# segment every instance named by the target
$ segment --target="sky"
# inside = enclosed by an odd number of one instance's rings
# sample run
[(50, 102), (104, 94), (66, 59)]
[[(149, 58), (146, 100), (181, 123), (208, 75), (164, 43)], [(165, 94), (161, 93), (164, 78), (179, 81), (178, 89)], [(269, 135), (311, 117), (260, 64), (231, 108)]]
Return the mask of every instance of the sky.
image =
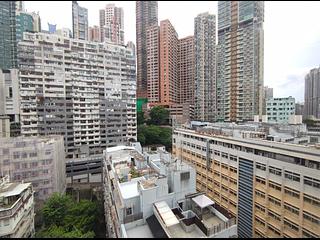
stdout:
[[(264, 37), (264, 85), (274, 88), (274, 97), (286, 97), (290, 96), (295, 97), (297, 102), (304, 102), (304, 77), (311, 69), (320, 66), (320, 2), (294, 1), (290, 2), (286, 1), (265, 1), (265, 8)], [(180, 38), (194, 34), (194, 19), (199, 13), (208, 12), (217, 16), (217, 1), (158, 1), (158, 13), (159, 21), (169, 19), (176, 30)], [(25, 1), (25, 9), (30, 12), (34, 11), (39, 12), (42, 24), (42, 29), (48, 30), (48, 22), (57, 24), (57, 28), (66, 27), (72, 29), (72, 1), (49, 1), (45, 2), (37, 1)], [(88, 9), (89, 21), (89, 26), (99, 25), (99, 10), (109, 3), (114, 3), (119, 7), (123, 7), (124, 11), (125, 33), (125, 41), (135, 41), (135, 1), (78, 1), (79, 5)]]

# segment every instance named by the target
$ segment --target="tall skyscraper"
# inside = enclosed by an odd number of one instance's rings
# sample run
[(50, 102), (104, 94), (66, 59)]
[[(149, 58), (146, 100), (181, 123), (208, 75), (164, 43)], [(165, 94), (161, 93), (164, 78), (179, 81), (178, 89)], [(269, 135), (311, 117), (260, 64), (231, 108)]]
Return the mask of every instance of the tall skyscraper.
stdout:
[(141, 99), (147, 99), (147, 62), (148, 64), (147, 57), (147, 37), (146, 35), (147, 31), (147, 27), (158, 23), (158, 1), (136, 1), (136, 42), (137, 50), (136, 48), (137, 60), (137, 94), (138, 102), (140, 98)]
[(16, 1), (1, 1), (0, 4), (0, 69), (8, 69), (15, 68), (17, 65), (16, 54), (17, 56), (16, 33)]
[(147, 27), (146, 37), (147, 59), (147, 94), (148, 102), (151, 103), (156, 103), (160, 102), (160, 60), (159, 56), (160, 50), (160, 29), (157, 23), (153, 25)]
[(178, 66), (179, 72), (179, 80), (180, 86), (179, 97), (179, 101), (181, 104), (188, 103), (193, 105), (194, 103), (194, 85), (195, 78), (194, 73), (195, 73), (194, 69), (195, 61), (194, 40), (194, 36), (189, 36), (178, 40), (180, 41), (179, 42), (179, 61), (178, 59), (179, 68)]
[(78, 39), (84, 40), (88, 40), (88, 10), (85, 8), (78, 5), (77, 1), (72, 1), (72, 16), (73, 34), (73, 38)]
[(177, 33), (172, 25), (169, 20), (164, 20), (160, 22), (160, 69), (160, 101), (162, 105), (169, 105), (179, 103), (179, 91), (180, 87), (179, 80), (179, 67), (178, 63), (179, 59), (179, 41)]
[(219, 119), (222, 120), (236, 122), (248, 120), (253, 120), (254, 115), (262, 115), (262, 109), (263, 102), (262, 98), (263, 84), (264, 50), (263, 24), (264, 20), (264, 1), (218, 1), (218, 40), (217, 63), (217, 108)]
[(100, 22), (101, 36), (101, 40), (102, 42), (106, 41), (111, 42), (118, 44), (124, 44), (124, 15), (123, 8), (116, 7), (115, 4), (107, 4), (104, 9), (100, 10)]
[(215, 121), (216, 111), (216, 19), (215, 15), (212, 15), (208, 13), (199, 14), (195, 19), (194, 31), (195, 45), (195, 91), (194, 95), (195, 99), (195, 110), (194, 108), (195, 119), (203, 121)]
[(305, 95), (304, 100), (305, 98), (304, 108), (305, 114), (304, 112), (304, 117), (308, 118), (308, 117), (312, 116), (316, 118), (320, 119), (320, 66), (319, 68), (315, 68), (313, 69), (306, 75), (305, 80)]
[[(23, 40), (19, 44), (19, 74), (21, 105), (20, 111), (21, 121), (21, 132), (23, 136), (50, 135), (54, 134), (63, 135), (65, 144), (67, 158), (77, 158), (91, 154), (101, 154), (106, 147), (125, 143), (132, 139), (136, 139), (137, 132), (136, 119), (136, 82), (135, 57), (131, 48), (114, 44), (87, 42), (55, 34), (35, 33), (26, 33)], [(80, 68), (84, 63), (91, 68)], [(31, 62), (25, 59), (36, 59)], [(112, 61), (104, 61), (113, 57)], [(44, 58), (51, 59), (44, 62)]]

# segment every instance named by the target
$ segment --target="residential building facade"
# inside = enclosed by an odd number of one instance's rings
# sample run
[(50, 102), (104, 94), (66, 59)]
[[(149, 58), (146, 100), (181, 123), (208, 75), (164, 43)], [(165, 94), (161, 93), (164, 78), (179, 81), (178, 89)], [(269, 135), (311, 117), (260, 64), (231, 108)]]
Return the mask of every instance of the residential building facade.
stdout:
[(4, 176), (8, 175), (12, 182), (19, 182), (23, 181), (32, 183), (35, 194), (34, 194), (37, 206), (40, 206), (43, 202), (49, 198), (53, 192), (64, 193), (66, 189), (66, 168), (63, 136), (57, 136), (39, 137), (35, 137), (0, 138), (0, 175)]
[(262, 116), (263, 104), (263, 93), (264, 45), (264, 32), (263, 28), (264, 16), (264, 1), (218, 1), (218, 36), (217, 59), (217, 104), (218, 120), (234, 122), (253, 120), (255, 115)]
[(319, 68), (315, 68), (313, 69), (306, 75), (305, 80), (305, 95), (304, 99), (305, 99), (304, 107), (305, 115), (304, 113), (305, 118), (312, 116), (319, 119), (320, 117), (320, 66)]
[(73, 34), (73, 38), (78, 39), (84, 40), (88, 40), (88, 10), (85, 8), (80, 6), (77, 2), (78, 1), (72, 1), (72, 18)]
[(180, 128), (173, 131), (173, 156), (193, 165), (197, 172), (197, 191), (202, 191), (231, 214), (237, 218), (238, 236), (247, 238), (258, 237), (320, 237), (319, 227), (320, 215), (320, 198), (319, 194), (320, 186), (319, 176), (320, 170), (320, 150), (314, 147), (308, 147), (299, 145), (262, 140), (244, 139), (233, 137), (227, 137), (217, 134), (207, 134), (203, 132)]
[(148, 103), (156, 103), (160, 102), (160, 44), (160, 29), (158, 25), (159, 24), (153, 24), (155, 25), (148, 26), (146, 32), (146, 45), (147, 51), (146, 49), (147, 61), (147, 93)]
[(20, 107), (19, 88), (18, 73), (18, 69), (11, 69), (9, 70), (0, 70), (0, 115), (5, 115), (9, 117), (9, 127), (11, 136), (19, 136), (21, 131), (20, 126)]
[[(23, 41), (19, 43), (19, 50), (20, 70), (19, 75), (21, 103), (21, 132), (23, 136), (32, 136), (58, 134), (64, 136), (65, 145), (67, 158), (78, 158), (84, 155), (101, 154), (106, 147), (125, 143), (131, 139), (136, 139), (137, 132), (136, 119), (136, 93), (135, 60), (132, 49), (122, 46), (105, 43), (97, 43), (63, 37), (58, 35), (41, 33), (25, 33)], [(36, 61), (29, 61), (30, 57)]]
[(33, 237), (35, 233), (34, 218), (35, 215), (34, 210), (34, 192), (31, 183), (13, 183), (9, 181), (9, 177), (0, 177), (0, 238), (29, 238)]
[(266, 114), (268, 117), (268, 122), (280, 123), (284, 123), (288, 124), (289, 122), (289, 117), (293, 115), (295, 115), (295, 98), (291, 97), (285, 98), (269, 98), (266, 102)]
[(160, 103), (164, 105), (169, 105), (179, 103), (179, 92), (180, 88), (179, 79), (179, 43), (178, 35), (174, 28), (169, 20), (164, 20), (160, 22), (160, 36), (159, 38), (160, 42), (159, 46), (160, 66)]
[(207, 11), (206, 13), (200, 14), (195, 18), (194, 27), (195, 51), (195, 81), (194, 98), (195, 107), (194, 111), (195, 115), (195, 119), (203, 121), (215, 121), (216, 115), (216, 19), (215, 15), (209, 14)]
[(89, 33), (89, 41), (97, 42), (101, 42), (101, 35), (99, 26), (92, 26), (94, 27), (89, 27), (88, 31)]
[(179, 68), (178, 66), (179, 72), (179, 82), (180, 86), (179, 99), (180, 104), (190, 103), (189, 104), (193, 105), (194, 103), (195, 74), (195, 59), (194, 40), (195, 42), (194, 36), (189, 36), (184, 38), (179, 39), (179, 58), (178, 62)]
[(101, 37), (101, 41), (104, 42), (104, 41), (111, 42), (116, 44), (120, 44), (124, 45), (124, 13), (123, 8), (116, 7), (115, 4), (107, 4), (104, 9), (100, 10), (100, 21)]
[(136, 48), (137, 60), (137, 99), (147, 99), (147, 82), (148, 78), (147, 73), (147, 66), (148, 62), (147, 57), (147, 27), (153, 25), (158, 25), (158, 1), (136, 1), (136, 44), (137, 50)]

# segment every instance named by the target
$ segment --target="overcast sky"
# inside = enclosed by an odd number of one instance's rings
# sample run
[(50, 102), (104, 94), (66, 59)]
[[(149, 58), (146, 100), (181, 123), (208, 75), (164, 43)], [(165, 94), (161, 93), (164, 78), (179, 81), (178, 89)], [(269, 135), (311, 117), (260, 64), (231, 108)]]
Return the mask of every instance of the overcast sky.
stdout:
[[(297, 101), (304, 101), (304, 77), (310, 69), (320, 66), (320, 2), (271, 2), (265, 2), (265, 19), (264, 28), (265, 32), (264, 79), (265, 84), (274, 88), (274, 97), (280, 97), (294, 96)], [(180, 38), (193, 34), (194, 28), (194, 18), (200, 13), (209, 11), (211, 13), (217, 15), (217, 1), (159, 1), (159, 20), (169, 19), (175, 28)], [(71, 1), (58, 2), (52, 1), (43, 2), (39, 1), (26, 1), (25, 4), (27, 11), (39, 11), (42, 23), (42, 29), (48, 29), (47, 22), (57, 24), (57, 28), (66, 27), (72, 29), (72, 14)], [(125, 41), (135, 41), (135, 1), (113, 1), (119, 7), (124, 7), (125, 35)], [(99, 10), (112, 1), (77, 1), (79, 5), (88, 8), (89, 20), (89, 26), (99, 25)]]

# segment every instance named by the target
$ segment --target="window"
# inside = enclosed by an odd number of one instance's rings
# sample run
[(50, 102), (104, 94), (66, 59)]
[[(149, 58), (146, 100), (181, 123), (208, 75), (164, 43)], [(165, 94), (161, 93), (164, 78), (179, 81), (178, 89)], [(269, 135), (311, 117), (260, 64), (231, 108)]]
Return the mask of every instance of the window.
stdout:
[(237, 156), (231, 155), (230, 156), (230, 160), (233, 161), (237, 162)]
[(293, 230), (297, 232), (299, 231), (299, 227), (294, 223), (286, 219), (284, 219), (284, 222), (285, 226), (286, 226)]
[(259, 177), (256, 177), (256, 182), (264, 185), (266, 184), (266, 181), (263, 179)]
[(287, 194), (291, 196), (296, 198), (300, 198), (300, 196), (299, 192), (294, 190), (287, 187), (285, 187), (285, 194)]
[(303, 237), (310, 238), (316, 238), (319, 236), (312, 234), (314, 233), (312, 233), (305, 229), (303, 229), (302, 234), (303, 232)]
[(262, 171), (266, 171), (266, 166), (267, 165), (256, 162), (256, 168), (262, 170)]
[(190, 179), (190, 172), (183, 172), (185, 173), (181, 173), (181, 180), (184, 181), (182, 180), (186, 180)]
[(131, 208), (126, 208), (126, 215), (132, 215), (132, 208), (130, 207)]
[(262, 206), (258, 204), (255, 204), (255, 208), (263, 212), (265, 212), (265, 207)]
[(256, 195), (260, 197), (265, 198), (265, 193), (258, 190), (255, 190)]
[(284, 203), (284, 208), (288, 211), (289, 211), (294, 214), (299, 215), (299, 209), (287, 203)]
[(278, 221), (282, 221), (281, 220), (280, 214), (279, 216), (278, 214), (274, 212), (269, 209), (268, 216), (270, 216)]
[(300, 175), (289, 171), (285, 171), (285, 178), (295, 181), (300, 182)]
[(268, 198), (269, 202), (273, 203), (274, 205), (281, 206), (281, 200), (277, 199), (273, 197), (269, 196)]
[(269, 187), (270, 187), (276, 190), (281, 191), (281, 186), (278, 184), (273, 182), (269, 182)]
[(228, 158), (228, 154), (223, 152), (221, 153), (221, 157), (226, 158)]
[(319, 188), (320, 190), (320, 180), (308, 177), (305, 176), (304, 179), (304, 184), (317, 188)]
[(303, 212), (303, 218), (317, 225), (320, 225), (320, 218), (310, 213)]
[(280, 176), (282, 175), (282, 170), (278, 168), (270, 166), (269, 168), (269, 172), (275, 175)]
[(316, 198), (305, 194), (304, 197), (304, 201), (315, 206), (316, 207), (320, 208), (320, 199), (318, 199)]

